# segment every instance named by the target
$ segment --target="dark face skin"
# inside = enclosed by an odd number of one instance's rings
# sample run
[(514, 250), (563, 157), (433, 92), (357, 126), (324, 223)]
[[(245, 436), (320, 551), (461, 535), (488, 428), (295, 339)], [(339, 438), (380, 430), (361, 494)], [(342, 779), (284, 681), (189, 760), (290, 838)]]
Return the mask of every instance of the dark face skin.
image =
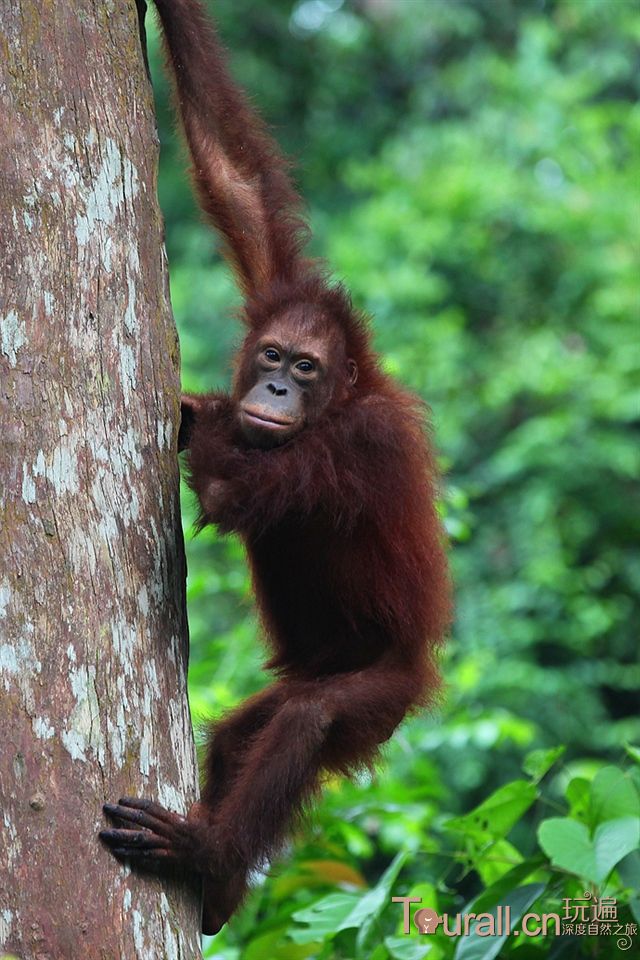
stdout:
[(325, 409), (337, 390), (344, 391), (349, 383), (355, 382), (355, 364), (346, 358), (341, 337), (315, 331), (309, 324), (292, 322), (290, 317), (285, 321), (276, 321), (261, 335), (251, 347), (243, 378), (249, 387), (239, 401), (239, 423), (243, 436), (253, 447), (268, 448), (282, 444), (297, 434), (308, 424), (314, 422)]

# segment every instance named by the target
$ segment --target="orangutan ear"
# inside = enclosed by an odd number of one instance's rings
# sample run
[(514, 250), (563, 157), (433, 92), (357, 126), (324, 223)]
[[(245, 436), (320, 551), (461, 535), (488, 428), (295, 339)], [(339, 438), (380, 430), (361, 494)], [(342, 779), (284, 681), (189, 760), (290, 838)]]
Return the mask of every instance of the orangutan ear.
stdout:
[(353, 385), (355, 384), (358, 378), (358, 369), (357, 365), (355, 361), (350, 358), (347, 362), (348, 376), (350, 384)]

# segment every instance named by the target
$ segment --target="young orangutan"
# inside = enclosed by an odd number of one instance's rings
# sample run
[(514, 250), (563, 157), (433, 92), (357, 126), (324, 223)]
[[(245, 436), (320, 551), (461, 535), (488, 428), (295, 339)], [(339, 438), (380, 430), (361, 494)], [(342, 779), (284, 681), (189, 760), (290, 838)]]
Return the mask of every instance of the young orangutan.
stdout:
[(321, 269), (302, 253), (307, 233), (284, 160), (245, 97), (231, 79), (215, 30), (198, 0), (155, 0), (193, 164), (193, 175), (203, 209), (220, 232), (245, 297), (246, 337), (237, 357), (232, 392), (184, 397), (180, 446), (187, 449), (190, 482), (200, 501), (200, 523), (239, 533), (245, 544), (276, 681), (211, 728), (201, 800), (183, 817), (147, 800), (123, 799), (104, 808), (119, 825), (100, 834), (116, 855), (132, 859), (180, 862), (204, 877), (204, 932), (215, 933), (243, 900), (249, 872), (272, 855), (326, 772), (349, 773), (371, 761), (410, 709), (432, 702), (439, 683), (436, 655), (450, 620), (450, 593), (440, 524), (434, 504), (436, 470), (424, 433), (422, 403), (382, 373), (365, 321), (341, 286), (329, 283)]

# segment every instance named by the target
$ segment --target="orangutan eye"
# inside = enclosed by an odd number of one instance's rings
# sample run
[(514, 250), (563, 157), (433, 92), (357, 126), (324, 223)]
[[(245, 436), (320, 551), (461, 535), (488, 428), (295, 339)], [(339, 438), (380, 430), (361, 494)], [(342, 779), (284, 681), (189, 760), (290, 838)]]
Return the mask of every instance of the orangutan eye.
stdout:
[(271, 348), (267, 348), (264, 352), (264, 356), (269, 362), (276, 363), (280, 362), (280, 355), (275, 349)]
[(313, 372), (314, 368), (314, 364), (309, 360), (300, 360), (296, 365), (296, 369), (304, 373), (309, 373)]

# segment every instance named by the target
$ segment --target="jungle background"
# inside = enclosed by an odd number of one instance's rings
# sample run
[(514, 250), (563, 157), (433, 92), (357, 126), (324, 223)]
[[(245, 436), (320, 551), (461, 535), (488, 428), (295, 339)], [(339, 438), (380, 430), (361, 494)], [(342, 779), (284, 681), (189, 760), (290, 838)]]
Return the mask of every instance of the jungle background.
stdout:
[[(421, 896), (421, 906), (454, 913), (502, 904), (562, 914), (562, 899), (617, 896), (623, 924), (639, 921), (640, 856), (637, 850), (640, 723), (638, 712), (639, 465), (638, 228), (640, 12), (637, 3), (620, 0), (217, 0), (215, 12), (234, 70), (292, 158), (314, 231), (313, 252), (325, 258), (374, 321), (375, 340), (389, 370), (429, 402), (443, 471), (442, 509), (450, 538), (457, 616), (443, 668), (447, 684), (441, 708), (406, 722), (388, 747), (376, 776), (328, 783), (323, 800), (236, 919), (207, 946), (208, 956), (230, 958), (448, 958), (609, 956), (614, 943), (635, 931), (567, 928), (562, 938), (446, 937), (403, 934), (403, 905), (390, 896)], [(229, 384), (230, 356), (242, 333), (233, 313), (239, 299), (214, 237), (196, 211), (162, 69), (157, 32), (147, 17), (162, 148), (160, 187), (185, 389), (198, 392)], [(194, 540), (192, 496), (185, 489), (183, 506), (189, 565), (190, 693), (195, 722), (220, 713), (265, 684), (259, 635), (241, 545), (208, 529)]]

